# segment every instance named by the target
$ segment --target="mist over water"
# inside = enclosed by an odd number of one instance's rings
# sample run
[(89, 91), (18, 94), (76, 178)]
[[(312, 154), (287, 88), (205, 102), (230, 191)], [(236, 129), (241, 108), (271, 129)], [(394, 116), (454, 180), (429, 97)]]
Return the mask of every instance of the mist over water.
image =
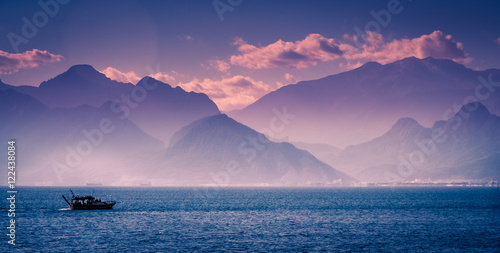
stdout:
[[(69, 211), (61, 195), (69, 195), (69, 189), (61, 187), (20, 187), (18, 191), (16, 241), (16, 247), (7, 247), (7, 236), (0, 247), (1, 252), (36, 252), (49, 249), (54, 252), (81, 251), (157, 252), (196, 251), (325, 251), (333, 252), (364, 251), (399, 251), (426, 252), (463, 251), (499, 252), (500, 248), (500, 188), (346, 188), (332, 189), (310, 188), (155, 188), (73, 187), (74, 194), (83, 195), (90, 194), (103, 199), (114, 199), (118, 201), (113, 210)], [(1, 210), (5, 211), (7, 206), (6, 198), (2, 198)], [(3, 224), (7, 224), (7, 217), (4, 217)]]

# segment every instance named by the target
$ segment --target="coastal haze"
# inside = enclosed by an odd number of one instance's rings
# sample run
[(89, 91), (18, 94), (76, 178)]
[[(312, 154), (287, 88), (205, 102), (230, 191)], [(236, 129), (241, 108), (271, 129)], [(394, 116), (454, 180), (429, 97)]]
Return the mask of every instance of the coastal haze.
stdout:
[[(450, 60), (412, 57), (383, 65), (370, 62), (356, 69), (319, 79), (289, 85), (272, 92), (241, 110), (223, 114), (206, 94), (185, 91), (149, 77), (143, 78), (135, 84), (113, 81), (89, 65), (77, 65), (36, 87), (0, 84), (2, 116), (16, 121), (3, 121), (1, 125), (3, 140), (15, 135), (17, 143), (30, 143), (18, 154), (23, 166), (19, 183), (26, 185), (83, 185), (90, 183), (119, 186), (136, 186), (142, 184), (161, 186), (348, 186), (376, 183), (454, 183), (467, 182), (486, 184), (499, 180), (500, 144), (500, 122), (496, 113), (500, 107), (498, 93), (493, 92), (500, 76), (500, 70), (474, 71)], [(462, 104), (477, 90), (490, 95), (485, 100), (474, 97), (476, 102)], [(336, 144), (348, 147), (335, 148)]]

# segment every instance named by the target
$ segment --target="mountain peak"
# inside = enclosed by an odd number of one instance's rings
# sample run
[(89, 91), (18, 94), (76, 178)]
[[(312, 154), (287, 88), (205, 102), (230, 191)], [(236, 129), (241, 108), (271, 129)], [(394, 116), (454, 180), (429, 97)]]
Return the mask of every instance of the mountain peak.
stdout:
[[(398, 60), (392, 63), (400, 63), (398, 64), (405, 63), (418, 63), (422, 61), (423, 60), (414, 56), (409, 56), (411, 57), (407, 57), (400, 60)], [(389, 64), (391, 64), (390, 62)]]
[(165, 83), (154, 78), (149, 76), (145, 76), (136, 84), (139, 86), (150, 85), (154, 83), (171, 88), (173, 87), (166, 83)]
[(387, 135), (401, 136), (405, 136), (414, 135), (419, 133), (424, 130), (425, 130), (425, 127), (424, 127), (418, 123), (415, 119), (407, 117), (398, 120), (386, 134)]
[(49, 84), (59, 86), (61, 85), (75, 83), (79, 81), (83, 81), (87, 84), (90, 84), (98, 80), (104, 81), (108, 78), (103, 74), (90, 65), (84, 64), (76, 65), (71, 66), (68, 70), (61, 74), (47, 81), (45, 81), (40, 84), (40, 88), (42, 88), (49, 85)]
[(158, 82), (159, 82), (158, 80), (150, 76), (146, 76), (142, 78), (138, 83), (151, 81)]
[(402, 65), (406, 65), (410, 64), (411, 65), (415, 64), (434, 65), (444, 66), (449, 65), (457, 65), (464, 66), (460, 64), (453, 61), (449, 59), (444, 59), (429, 57), (431, 56), (424, 58), (418, 58), (414, 56), (410, 57), (404, 58), (400, 60), (390, 63), (386, 64), (388, 65), (395, 64)]
[[(218, 114), (200, 119), (183, 128), (173, 137), (166, 155), (169, 166), (175, 168), (179, 171), (175, 176), (181, 176), (189, 179), (198, 178), (202, 180), (214, 180), (209, 176), (232, 164), (237, 165), (239, 173), (231, 174), (230, 184), (242, 185), (249, 185), (259, 183), (282, 185), (307, 185), (320, 183), (325, 184), (338, 180), (338, 182), (352, 182), (353, 179), (318, 160), (306, 151), (295, 148), (292, 144), (271, 142), (263, 135), (223, 114)], [(177, 180), (186, 180), (182, 178)]]
[(451, 71), (452, 73), (463, 72), (467, 71), (467, 67), (452, 60), (448, 59), (439, 59), (431, 57), (428, 57), (421, 60), (422, 62), (432, 69), (438, 69), (441, 71)]
[(367, 62), (360, 67), (360, 69), (367, 68), (376, 68), (382, 66), (383, 66), (383, 65), (377, 62), (372, 61), (368, 61), (370, 62)]
[(455, 119), (453, 118), (461, 118), (465, 119), (466, 125), (475, 125), (479, 126), (485, 123), (491, 115), (489, 111), (484, 105), (479, 102), (473, 102), (465, 105), (459, 110), (455, 116), (448, 120), (451, 121)]
[(112, 80), (107, 77), (102, 73), (96, 70), (93, 66), (86, 64), (72, 65), (68, 70), (61, 74), (47, 81), (45, 81), (40, 84), (40, 88), (54, 88), (59, 89), (63, 87), (67, 88), (72, 87), (82, 87), (113, 86), (120, 83), (116, 81)]
[(224, 131), (227, 129), (232, 129), (232, 131), (236, 131), (241, 133), (246, 132), (247, 134), (255, 131), (249, 128), (229, 117), (225, 114), (215, 114), (217, 115), (208, 116), (195, 121), (179, 130), (172, 138), (169, 145), (171, 147), (173, 146), (191, 132), (205, 133), (209, 133), (214, 134), (220, 131)]
[(463, 65), (449, 59), (439, 58), (428, 57), (421, 59), (413, 56), (409, 57), (387, 64), (388, 65), (392, 65), (410, 67), (414, 68), (418, 66), (431, 70), (450, 71), (456, 73), (455, 71), (465, 71), (467, 68)]
[(401, 60), (399, 61), (408, 62), (416, 62), (421, 60), (421, 59), (414, 56), (412, 56), (404, 58)]
[(386, 64), (385, 66), (400, 66), (413, 68), (417, 66), (425, 66), (425, 64), (422, 59), (417, 58), (413, 56), (405, 58), (395, 61), (391, 63)]
[(70, 67), (67, 71), (68, 72), (91, 72), (93, 71), (98, 72), (93, 66), (86, 64), (78, 64)]
[(415, 119), (407, 117), (403, 118), (402, 118), (397, 121), (392, 128), (399, 129), (405, 129), (417, 127), (421, 127), (421, 126)]
[(472, 102), (467, 104), (466, 104), (460, 109), (459, 113), (462, 112), (472, 113), (477, 114), (485, 114), (489, 115), (490, 113), (489, 111), (482, 103), (478, 102)]
[(70, 67), (67, 71), (60, 75), (64, 75), (73, 77), (88, 78), (86, 79), (100, 78), (107, 77), (102, 73), (97, 70), (92, 66), (87, 64), (81, 64), (77, 65), (74, 65)]
[(200, 119), (200, 123), (201, 121), (217, 124), (233, 123), (237, 123), (236, 121), (225, 114), (221, 113), (221, 114), (214, 115), (206, 117), (202, 119)]
[(441, 64), (446, 63), (450, 64), (450, 63), (454, 65), (462, 65), (450, 59), (444, 58), (435, 58), (430, 56), (425, 58), (419, 59), (419, 60), (424, 62), (431, 63), (439, 63)]

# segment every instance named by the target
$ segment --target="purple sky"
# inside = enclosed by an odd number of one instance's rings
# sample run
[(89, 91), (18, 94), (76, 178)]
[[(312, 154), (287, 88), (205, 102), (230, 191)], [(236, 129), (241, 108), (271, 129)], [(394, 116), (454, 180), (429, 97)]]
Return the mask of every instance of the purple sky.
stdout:
[(75, 64), (90, 64), (114, 80), (136, 82), (146, 74), (175, 86), (209, 95), (222, 110), (238, 109), (253, 102), (265, 94), (281, 86), (302, 80), (315, 79), (354, 68), (368, 61), (376, 61), (383, 64), (410, 56), (444, 58), (451, 59), (473, 69), (500, 68), (500, 28), (500, 3), (496, 1), (371, 1), (348, 1), (341, 3), (330, 1), (252, 1), (248, 0), (184, 1), (70, 1), (42, 0), (42, 6), (35, 1), (0, 1), (0, 78), (7, 84), (38, 86), (40, 82), (56, 76)]

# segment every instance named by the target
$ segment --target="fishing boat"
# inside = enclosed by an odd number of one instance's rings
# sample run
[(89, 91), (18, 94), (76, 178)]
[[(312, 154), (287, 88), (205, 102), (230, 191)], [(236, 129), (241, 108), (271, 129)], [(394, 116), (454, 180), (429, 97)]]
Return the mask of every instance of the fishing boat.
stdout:
[(88, 186), (102, 186), (102, 183), (95, 182), (91, 182), (86, 184)]
[(85, 210), (106, 209), (111, 209), (116, 203), (116, 201), (102, 201), (99, 199), (94, 198), (94, 197), (89, 195), (85, 196), (79, 196), (77, 195), (75, 196), (72, 190), (70, 190), (72, 194), (71, 201), (68, 201), (66, 197), (63, 194), (62, 196), (68, 205), (69, 209), (72, 210)]

